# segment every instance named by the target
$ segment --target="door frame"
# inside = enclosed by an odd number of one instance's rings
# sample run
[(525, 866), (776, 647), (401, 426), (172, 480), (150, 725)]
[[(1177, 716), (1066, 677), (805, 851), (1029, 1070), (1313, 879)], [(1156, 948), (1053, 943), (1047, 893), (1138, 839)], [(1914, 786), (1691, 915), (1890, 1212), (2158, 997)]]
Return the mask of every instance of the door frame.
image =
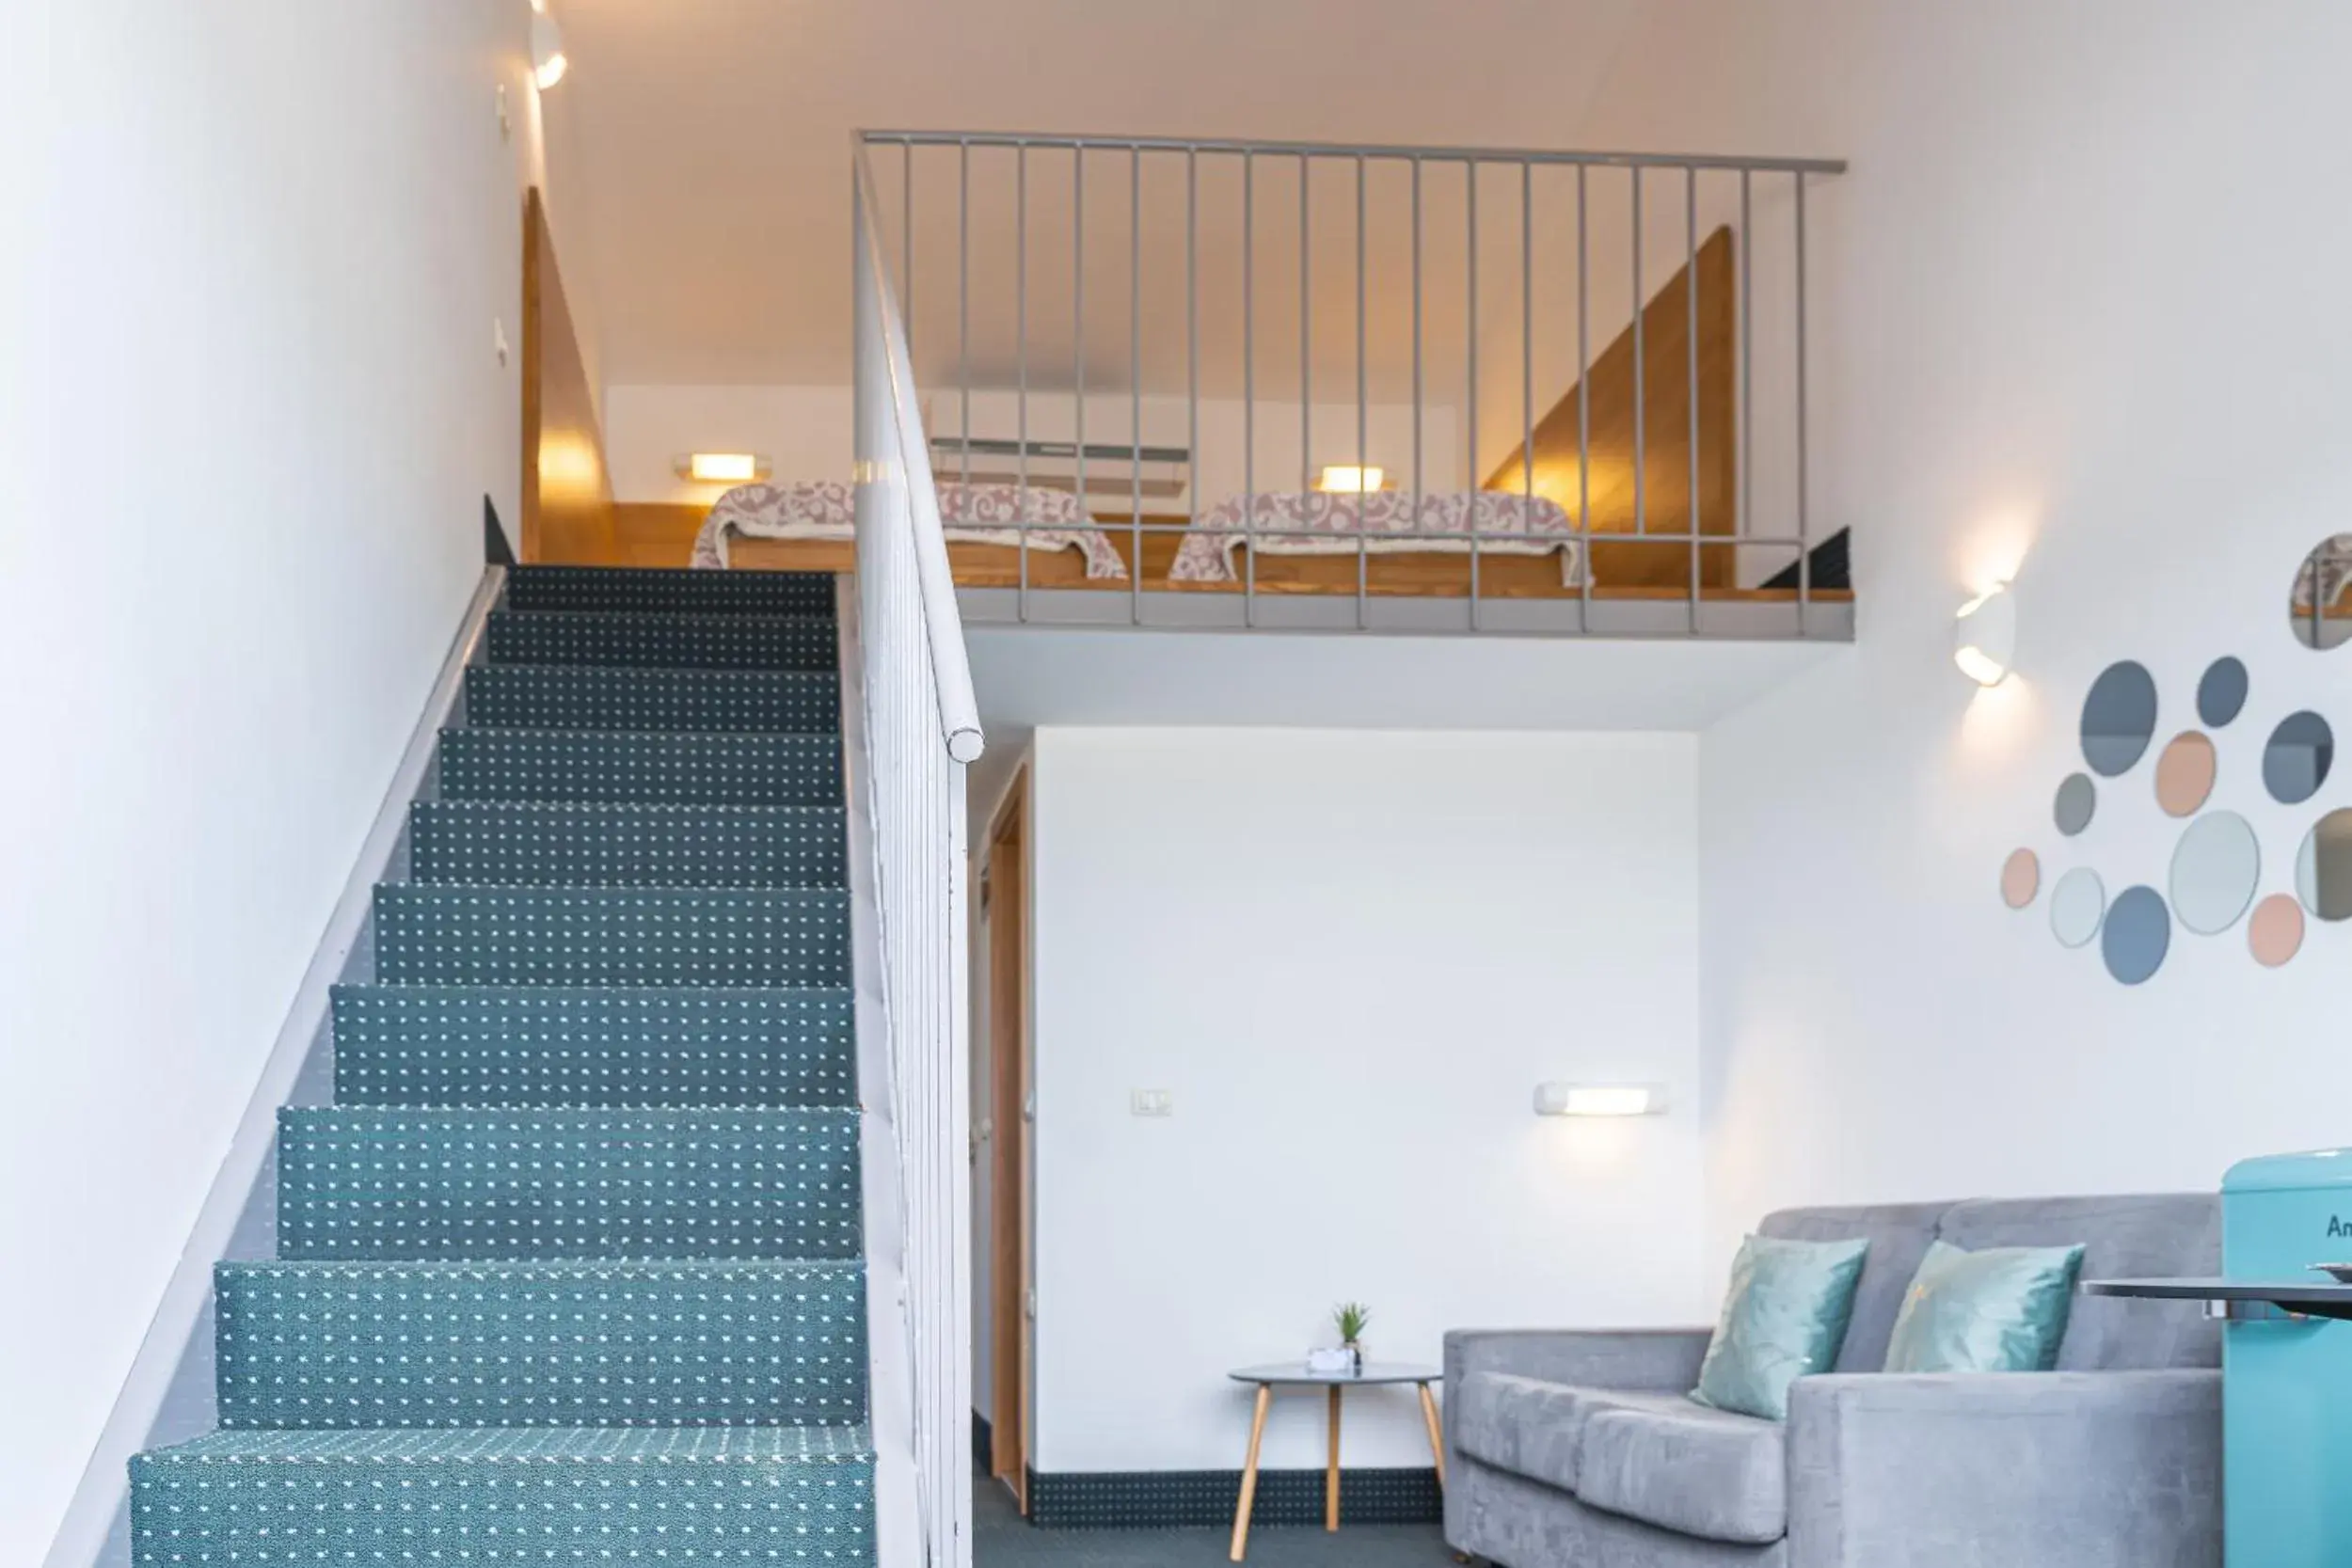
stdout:
[(1025, 1516), (1028, 1510), (1027, 1479), (1033, 1415), (1029, 1380), (1034, 1353), (1033, 1324), (1025, 1307), (1033, 1263), (1030, 1106), (1031, 929), (1028, 852), (1031, 842), (1028, 766), (1018, 768), (989, 827), (984, 852), (989, 889), (989, 1106), (992, 1203), (990, 1207), (992, 1410), (990, 1471), (1009, 1486)]

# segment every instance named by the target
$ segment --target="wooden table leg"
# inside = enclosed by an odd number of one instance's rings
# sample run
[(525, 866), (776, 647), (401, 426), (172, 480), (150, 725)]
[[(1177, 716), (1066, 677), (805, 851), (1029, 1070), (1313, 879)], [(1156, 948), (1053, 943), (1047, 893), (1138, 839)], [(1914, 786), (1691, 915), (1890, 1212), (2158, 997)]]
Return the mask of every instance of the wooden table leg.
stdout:
[(1421, 1403), (1427, 1429), (1438, 1482), (1442, 1492), (1446, 1484), (1446, 1464), (1440, 1418), (1428, 1383), (1418, 1384)]
[(1261, 1384), (1258, 1388), (1252, 1425), (1231, 1545), (1230, 1560), (1234, 1562), (1244, 1561), (1257, 1483), (1262, 1442), (1272, 1395), (1271, 1386)]
[(1327, 1531), (1338, 1531), (1340, 1522), (1342, 1388), (1336, 1383), (1328, 1388), (1328, 1429), (1326, 1511), (1326, 1527)]

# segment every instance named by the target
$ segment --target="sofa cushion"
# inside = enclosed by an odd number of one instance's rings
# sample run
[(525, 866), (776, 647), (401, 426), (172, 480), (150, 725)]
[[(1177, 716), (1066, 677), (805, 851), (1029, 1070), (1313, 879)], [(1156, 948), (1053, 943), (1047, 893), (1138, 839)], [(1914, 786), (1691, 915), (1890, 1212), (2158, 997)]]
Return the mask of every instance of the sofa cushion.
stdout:
[(1783, 1210), (1764, 1216), (1756, 1233), (1771, 1238), (1820, 1242), (1863, 1239), (1869, 1243), (1844, 1338), (1833, 1370), (1843, 1372), (1882, 1370), (1896, 1315), (1919, 1264), (1937, 1233), (1937, 1224), (1951, 1206), (1947, 1202)]
[(1449, 1395), (1454, 1442), (1463, 1453), (1501, 1469), (1570, 1492), (1578, 1485), (1580, 1441), (1590, 1416), (1604, 1409), (1671, 1409), (1690, 1403), (1680, 1393), (1648, 1393), (1603, 1389), (1558, 1384), (1508, 1373), (1480, 1371), (1468, 1374)]
[[(1941, 1240), (1972, 1252), (1994, 1247), (2085, 1245), (2080, 1277), (2212, 1276), (2220, 1273), (2220, 1208), (2215, 1194), (1970, 1200), (1950, 1206), (1938, 1229)], [(2056, 1366), (2061, 1371), (2209, 1368), (2219, 1365), (2219, 1325), (2173, 1303), (2079, 1296), (2074, 1299)]]
[(1777, 1422), (1716, 1411), (1684, 1400), (1675, 1408), (1659, 1402), (1649, 1408), (1598, 1408), (1586, 1418), (1579, 1446), (1577, 1497), (1585, 1504), (1687, 1535), (1728, 1543), (1761, 1544), (1780, 1540), (1787, 1528), (1786, 1429)]

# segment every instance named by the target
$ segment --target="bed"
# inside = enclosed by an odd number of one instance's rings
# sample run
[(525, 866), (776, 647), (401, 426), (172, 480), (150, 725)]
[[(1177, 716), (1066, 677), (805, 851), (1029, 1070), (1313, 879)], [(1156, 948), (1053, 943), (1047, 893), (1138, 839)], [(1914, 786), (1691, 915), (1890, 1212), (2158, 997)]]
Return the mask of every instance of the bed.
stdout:
[(1544, 498), (1495, 491), (1428, 493), (1416, 498), (1406, 491), (1381, 491), (1367, 495), (1312, 492), (1266, 493), (1231, 498), (1200, 515), (1175, 553), (1168, 573), (1170, 583), (1205, 586), (1233, 584), (1243, 577), (1236, 558), (1245, 546), (1260, 556), (1357, 556), (1359, 548), (1371, 555), (1470, 555), (1474, 519), (1479, 557), (1560, 557), (1560, 588), (1578, 587), (1584, 557), (1573, 523), (1563, 508)]
[[(1085, 580), (1125, 581), (1128, 572), (1125, 560), (1104, 534), (1082, 526), (1089, 522), (1073, 494), (1048, 488), (945, 483), (937, 485), (941, 517), (950, 546), (986, 546), (1002, 550), (1077, 554)], [(846, 481), (743, 485), (723, 494), (696, 533), (691, 564), (697, 569), (724, 569), (732, 565), (733, 545), (738, 540), (838, 543), (855, 538), (854, 486)]]

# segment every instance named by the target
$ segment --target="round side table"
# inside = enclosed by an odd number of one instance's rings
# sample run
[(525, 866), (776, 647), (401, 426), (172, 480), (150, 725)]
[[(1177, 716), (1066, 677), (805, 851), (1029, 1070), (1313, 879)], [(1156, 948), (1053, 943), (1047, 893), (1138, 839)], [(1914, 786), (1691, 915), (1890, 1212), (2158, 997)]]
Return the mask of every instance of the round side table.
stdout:
[(1343, 1394), (1347, 1387), (1416, 1386), (1441, 1489), (1446, 1480), (1441, 1423), (1431, 1386), (1442, 1377), (1441, 1369), (1411, 1364), (1367, 1362), (1360, 1372), (1311, 1372), (1299, 1362), (1241, 1368), (1228, 1374), (1233, 1380), (1257, 1386), (1255, 1406), (1230, 1553), (1231, 1561), (1244, 1561), (1256, 1490), (1263, 1436), (1273, 1394), (1278, 1388), (1322, 1388), (1327, 1391), (1328, 1429), (1325, 1508), (1327, 1530), (1337, 1531), (1340, 1522), (1340, 1467)]

